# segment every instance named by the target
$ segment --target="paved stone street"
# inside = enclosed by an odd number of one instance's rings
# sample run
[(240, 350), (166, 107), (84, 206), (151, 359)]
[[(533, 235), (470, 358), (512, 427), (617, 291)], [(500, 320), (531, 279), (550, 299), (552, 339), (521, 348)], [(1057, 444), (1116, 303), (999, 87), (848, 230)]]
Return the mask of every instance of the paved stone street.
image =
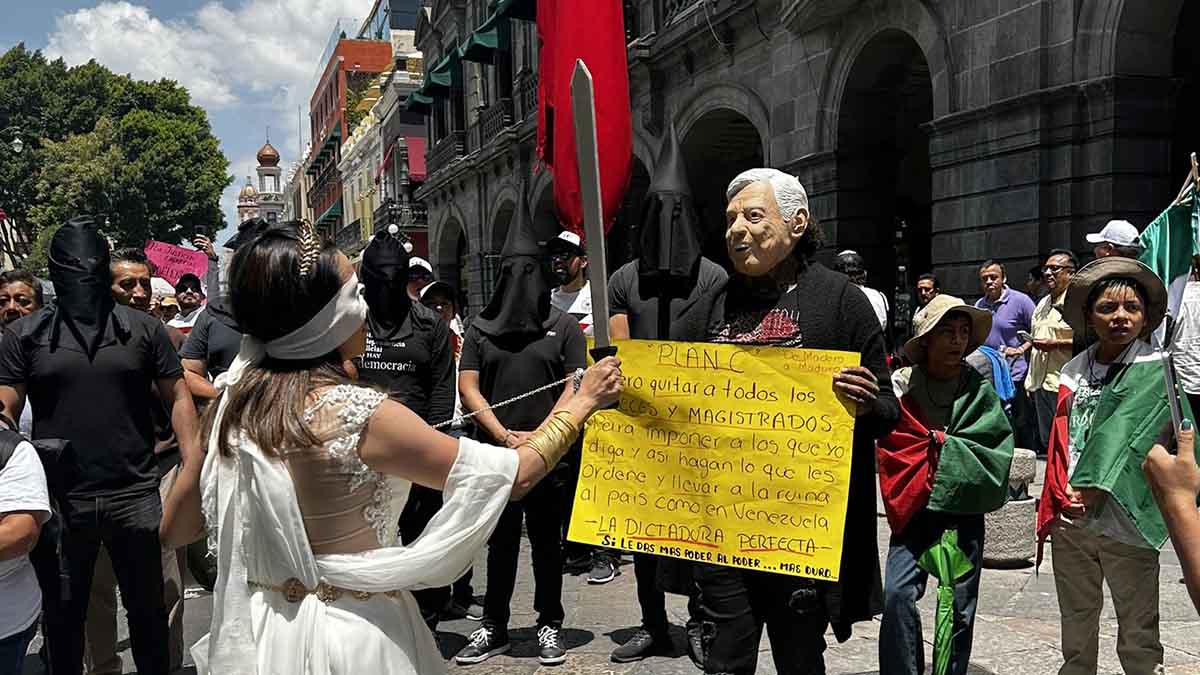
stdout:
[[(471, 667), (448, 666), (452, 672), (475, 675), (526, 675), (534, 673), (576, 673), (592, 675), (667, 675), (697, 673), (683, 651), (686, 610), (683, 599), (669, 596), (669, 609), (676, 632), (677, 658), (655, 657), (639, 663), (619, 665), (609, 662), (608, 653), (629, 636), (640, 620), (632, 565), (623, 565), (623, 573), (611, 584), (590, 587), (583, 577), (565, 577), (563, 599), (567, 614), (564, 636), (569, 652), (567, 663), (557, 667), (540, 667), (536, 661), (531, 564), (527, 544), (524, 549), (513, 606), (511, 630), (514, 652)], [(1015, 570), (984, 570), (976, 624), (972, 673), (1004, 675), (1053, 675), (1060, 666), (1058, 609), (1050, 560), (1045, 560), (1038, 576), (1031, 567)], [(1170, 675), (1200, 675), (1200, 622), (1182, 583), (1178, 559), (1169, 548), (1162, 554), (1162, 573), (1159, 582), (1163, 641), (1166, 648), (1166, 672)], [(864, 675), (878, 672), (877, 643), (879, 622), (859, 624), (852, 639), (838, 646), (830, 634), (827, 664), (830, 675)], [(1101, 624), (1100, 674), (1119, 674), (1121, 670), (1115, 652), (1117, 625), (1111, 602), (1107, 600)], [(211, 607), (208, 595), (187, 600), (185, 632), (190, 645), (207, 631)], [(444, 653), (450, 656), (460, 648), (478, 624), (464, 620), (441, 624), (439, 637)], [(935, 599), (933, 583), (921, 605), (929, 655)], [(775, 675), (769, 645), (764, 637), (759, 656), (759, 674)], [(881, 555), (885, 553), (888, 534), (886, 522), (881, 516), (877, 523)], [(122, 646), (127, 672), (132, 672), (132, 659), (122, 621)], [(483, 555), (476, 569), (476, 592), (483, 592)], [(36, 662), (25, 669), (27, 675), (43, 672)]]

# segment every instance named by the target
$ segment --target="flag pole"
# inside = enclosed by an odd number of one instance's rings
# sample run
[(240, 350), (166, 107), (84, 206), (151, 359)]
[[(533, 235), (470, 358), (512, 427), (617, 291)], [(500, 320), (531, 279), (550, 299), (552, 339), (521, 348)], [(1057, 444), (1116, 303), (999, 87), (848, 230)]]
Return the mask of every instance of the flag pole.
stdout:
[(1191, 168), (1189, 174), (1172, 205), (1177, 205), (1181, 203), (1200, 186), (1200, 171), (1198, 171), (1197, 153), (1193, 152), (1190, 155)]
[[(1163, 344), (1159, 354), (1163, 366), (1164, 378), (1168, 407), (1172, 416), (1173, 431), (1180, 428), (1183, 418), (1173, 360), (1173, 336), (1175, 328), (1173, 318), (1168, 314), (1165, 320), (1167, 324), (1163, 338)], [(1200, 194), (1200, 165), (1198, 161), (1196, 152), (1191, 152), (1190, 157), (1190, 169), (1188, 177), (1173, 205), (1180, 205), (1190, 194), (1194, 200)]]

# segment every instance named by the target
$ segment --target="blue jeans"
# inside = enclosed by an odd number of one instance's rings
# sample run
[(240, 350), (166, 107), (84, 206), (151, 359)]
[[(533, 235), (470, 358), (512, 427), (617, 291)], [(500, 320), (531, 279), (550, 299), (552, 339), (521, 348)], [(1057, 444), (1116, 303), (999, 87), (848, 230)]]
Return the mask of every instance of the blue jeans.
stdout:
[(959, 546), (974, 565), (974, 569), (954, 584), (954, 622), (949, 671), (950, 675), (965, 675), (968, 669), (973, 637), (973, 624), (976, 610), (981, 570), (984, 533), (984, 515), (956, 516), (923, 511), (916, 515), (901, 534), (892, 536), (886, 565), (885, 588), (885, 604), (880, 633), (880, 675), (921, 675), (926, 671), (920, 617), (916, 603), (924, 596), (929, 574), (917, 565), (917, 559), (949, 529), (957, 530)]
[(20, 675), (23, 670), (23, 664), (27, 649), (37, 630), (37, 621), (34, 621), (28, 628), (0, 640), (0, 675)]

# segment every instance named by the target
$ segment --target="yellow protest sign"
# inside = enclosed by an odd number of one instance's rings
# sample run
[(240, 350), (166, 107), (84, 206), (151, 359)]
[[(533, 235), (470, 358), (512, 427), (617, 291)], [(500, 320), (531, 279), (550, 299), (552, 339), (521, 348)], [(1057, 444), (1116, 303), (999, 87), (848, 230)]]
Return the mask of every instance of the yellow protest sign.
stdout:
[(850, 473), (854, 416), (833, 393), (832, 374), (859, 363), (859, 354), (830, 351), (638, 340), (618, 342), (626, 384), (618, 409), (595, 414), (585, 428), (582, 461), (568, 538), (573, 541), (704, 562), (830, 580), (838, 579)]

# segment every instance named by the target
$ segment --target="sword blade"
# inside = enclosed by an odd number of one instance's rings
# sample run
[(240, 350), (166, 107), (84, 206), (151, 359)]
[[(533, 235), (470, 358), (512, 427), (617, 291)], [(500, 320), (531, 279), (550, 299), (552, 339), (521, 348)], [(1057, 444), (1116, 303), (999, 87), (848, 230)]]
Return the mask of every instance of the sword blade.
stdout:
[(594, 344), (597, 349), (610, 346), (608, 299), (608, 284), (598, 149), (593, 79), (584, 62), (577, 59), (571, 82), (573, 118), (588, 262), (588, 271), (592, 303)]

